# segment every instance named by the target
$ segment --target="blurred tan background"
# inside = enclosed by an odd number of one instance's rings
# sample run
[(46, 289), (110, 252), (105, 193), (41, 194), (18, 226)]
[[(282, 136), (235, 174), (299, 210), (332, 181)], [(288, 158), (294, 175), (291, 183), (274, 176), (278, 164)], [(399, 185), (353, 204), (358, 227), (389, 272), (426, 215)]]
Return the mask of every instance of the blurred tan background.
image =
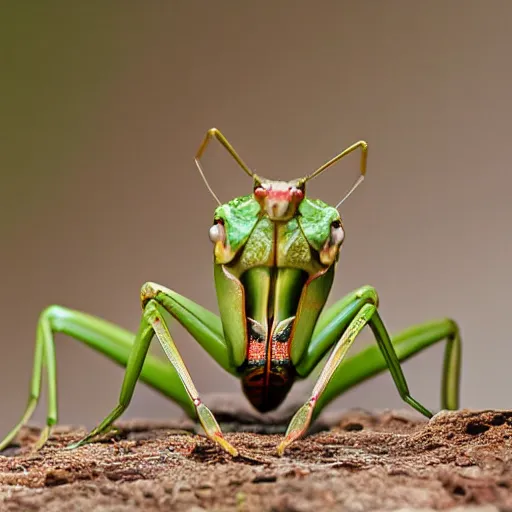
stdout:
[[(0, 428), (3, 433), (18, 419), (27, 398), (37, 317), (46, 304), (57, 303), (98, 315), (135, 330), (139, 324), (139, 288), (147, 279), (160, 282), (214, 310), (216, 305), (212, 276), (212, 248), (208, 236), (214, 205), (195, 168), (192, 158), (206, 130), (214, 125), (222, 129), (249, 165), (267, 177), (289, 179), (308, 173), (351, 143), (364, 137), (370, 144), (368, 180), (341, 208), (347, 234), (331, 302), (359, 285), (372, 284), (380, 291), (383, 320), (392, 331), (429, 319), (450, 315), (461, 324), (464, 344), (462, 406), (478, 408), (511, 408), (510, 339), (512, 219), (510, 145), (512, 116), (511, 1), (344, 1), (212, 2), (190, 1), (161, 2), (3, 3), (0, 12), (0, 276), (2, 284), (0, 299)], [(123, 370), (75, 341), (57, 335), (61, 423), (97, 424), (116, 404)], [(222, 372), (180, 328), (173, 331), (199, 390), (241, 393), (239, 383)], [(413, 395), (433, 408), (438, 408), (442, 346), (437, 346), (404, 365)], [(250, 192), (251, 183), (223, 151), (215, 146), (203, 161), (213, 187), (222, 200)], [(387, 373), (342, 396), (332, 407), (404, 407)], [(311, 184), (308, 194), (336, 203), (357, 174), (357, 158), (349, 158)], [(167, 418), (180, 414), (178, 408), (141, 384), (125, 417)], [(36, 420), (44, 420), (44, 407), (37, 408)]]

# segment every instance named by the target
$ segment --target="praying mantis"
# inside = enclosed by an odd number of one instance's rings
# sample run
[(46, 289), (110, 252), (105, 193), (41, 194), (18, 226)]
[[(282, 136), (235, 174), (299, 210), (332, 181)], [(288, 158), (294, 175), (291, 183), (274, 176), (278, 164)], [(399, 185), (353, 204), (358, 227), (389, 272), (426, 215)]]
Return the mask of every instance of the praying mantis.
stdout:
[[(47, 422), (34, 448), (38, 449), (46, 443), (58, 418), (54, 333), (63, 333), (84, 343), (126, 368), (118, 404), (95, 429), (68, 447), (72, 449), (93, 441), (108, 431), (128, 407), (137, 382), (141, 380), (178, 404), (189, 417), (199, 421), (211, 441), (234, 457), (240, 453), (223, 435), (214, 415), (202, 401), (177, 347), (164, 317), (166, 311), (181, 324), (221, 368), (240, 379), (243, 391), (254, 408), (263, 413), (276, 409), (283, 402), (295, 381), (307, 378), (323, 362), (310, 397), (291, 419), (285, 435), (277, 447), (277, 454), (282, 456), (288, 446), (306, 433), (311, 423), (330, 402), (348, 389), (388, 368), (402, 400), (426, 417), (432, 417), (432, 412), (411, 396), (400, 363), (437, 342), (446, 340), (441, 388), (441, 406), (445, 409), (458, 409), (461, 354), (461, 339), (457, 323), (448, 318), (417, 325), (391, 338), (379, 314), (377, 290), (370, 286), (364, 286), (350, 293), (328, 308), (324, 308), (331, 289), (345, 234), (338, 208), (366, 177), (368, 145), (365, 141), (356, 142), (307, 176), (289, 181), (269, 180), (252, 172), (221, 132), (214, 128), (208, 130), (196, 154), (195, 162), (206, 185), (218, 204), (209, 234), (213, 247), (214, 278), (219, 311), (217, 315), (173, 290), (152, 282), (143, 284), (140, 294), (142, 313), (138, 332), (132, 333), (103, 319), (57, 305), (50, 306), (41, 313), (37, 326), (34, 362), (28, 402), (21, 419), (0, 444), (0, 450), (4, 449), (30, 419), (40, 398), (42, 373), (46, 373), (48, 392)], [(211, 140), (217, 140), (253, 181), (250, 194), (221, 203), (206, 179), (200, 161)], [(347, 155), (360, 151), (360, 175), (344, 198), (334, 207), (306, 196), (306, 184)], [(365, 325), (371, 329), (376, 343), (347, 358), (347, 353)], [(148, 353), (151, 342), (156, 336), (167, 357), (166, 361)]]

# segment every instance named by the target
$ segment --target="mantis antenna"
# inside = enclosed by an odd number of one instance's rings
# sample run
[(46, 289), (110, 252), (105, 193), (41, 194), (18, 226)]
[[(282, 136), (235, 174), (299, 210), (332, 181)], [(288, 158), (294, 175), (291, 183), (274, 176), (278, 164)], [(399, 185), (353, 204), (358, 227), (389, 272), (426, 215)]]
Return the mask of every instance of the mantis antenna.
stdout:
[(350, 189), (336, 206), (336, 209), (345, 201), (364, 180), (366, 172), (368, 149), (368, 143), (362, 140), (353, 144), (324, 164), (314, 172), (302, 179), (303, 183), (304, 183), (316, 177), (328, 168), (337, 162), (342, 158), (359, 148), (361, 148), (360, 175), (356, 180)]
[(211, 194), (220, 206), (221, 203), (217, 196), (213, 191), (206, 178), (200, 163), (200, 159), (204, 153), (208, 144), (212, 138), (217, 139), (220, 144), (224, 147), (239, 165), (250, 177), (254, 178), (254, 174), (243, 161), (225, 137), (217, 128), (210, 128), (207, 132), (195, 156), (195, 162), (204, 182)]
[[(200, 160), (212, 138), (215, 138), (228, 152), (245, 172), (252, 178), (256, 178), (255, 174), (251, 171), (226, 138), (217, 128), (210, 128), (207, 132), (195, 156), (195, 163), (204, 182), (209, 191), (218, 204), (222, 204), (208, 182), (201, 165)], [(299, 180), (303, 184), (311, 180), (316, 177), (345, 156), (361, 147), (360, 175), (346, 194), (336, 206), (337, 209), (355, 190), (364, 180), (366, 172), (368, 148), (367, 142), (361, 140), (348, 147), (309, 175)]]

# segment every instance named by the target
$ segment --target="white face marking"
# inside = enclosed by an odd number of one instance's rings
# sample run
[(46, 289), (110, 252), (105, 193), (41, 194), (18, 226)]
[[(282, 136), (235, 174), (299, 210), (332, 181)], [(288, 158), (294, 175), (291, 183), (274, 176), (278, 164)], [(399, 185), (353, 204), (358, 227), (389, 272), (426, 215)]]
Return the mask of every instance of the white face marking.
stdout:
[(266, 210), (269, 217), (274, 218), (279, 218), (283, 217), (287, 210), (289, 205), (287, 201), (271, 199), (273, 200), (267, 199), (266, 204)]
[[(283, 217), (286, 213), (289, 207), (290, 202), (286, 200), (281, 197), (272, 198), (268, 197), (266, 198), (265, 205), (267, 213), (271, 218), (279, 218)], [(284, 194), (289, 192), (289, 187), (288, 183), (284, 182), (273, 182), (271, 186), (273, 192), (280, 193)]]

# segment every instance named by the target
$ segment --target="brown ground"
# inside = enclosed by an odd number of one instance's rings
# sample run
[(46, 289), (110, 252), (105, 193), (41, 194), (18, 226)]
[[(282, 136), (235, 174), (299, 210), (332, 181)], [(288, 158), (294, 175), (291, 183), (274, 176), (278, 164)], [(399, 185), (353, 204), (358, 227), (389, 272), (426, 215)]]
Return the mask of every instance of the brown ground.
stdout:
[[(432, 509), (439, 510), (462, 506), (487, 511), (512, 510), (512, 411), (499, 411), (440, 413), (428, 423), (402, 413), (385, 413), (377, 415), (356, 411), (343, 414), (332, 429), (315, 433), (291, 446), (283, 458), (275, 457), (275, 449), (281, 434), (261, 434), (274, 424), (254, 426), (242, 414), (233, 428), (253, 430), (225, 435), (245, 455), (233, 460), (203, 437), (192, 433), (176, 430), (176, 425), (136, 422), (119, 424), (120, 430), (113, 438), (72, 451), (62, 450), (63, 446), (79, 437), (84, 430), (62, 428), (53, 435), (46, 448), (37, 453), (31, 453), (29, 444), (35, 440), (38, 431), (26, 428), (20, 438), (23, 448), (12, 446), (0, 458), (0, 510), (95, 511), (169, 510), (198, 512), (203, 510), (272, 511), (301, 511), (344, 510), (348, 511)], [(181, 424), (186, 428), (194, 429), (190, 424)]]

